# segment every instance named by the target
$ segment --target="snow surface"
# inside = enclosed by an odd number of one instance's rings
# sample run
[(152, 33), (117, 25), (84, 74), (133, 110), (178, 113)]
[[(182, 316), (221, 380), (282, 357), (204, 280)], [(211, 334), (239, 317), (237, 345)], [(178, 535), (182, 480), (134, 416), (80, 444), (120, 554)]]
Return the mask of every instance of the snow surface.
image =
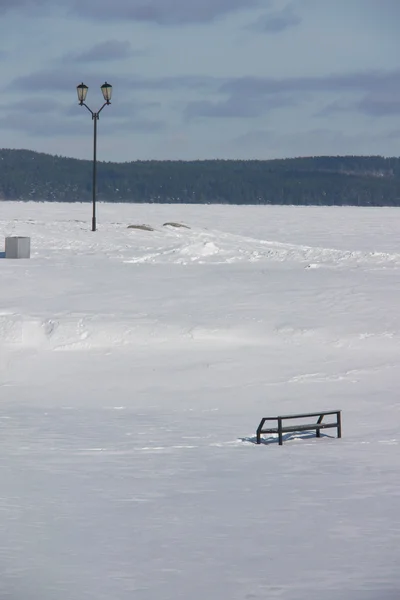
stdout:
[[(32, 236), (31, 260), (0, 260), (0, 600), (318, 600), (398, 600), (400, 596), (400, 433), (400, 209), (146, 205), (98, 205), (98, 232), (90, 232), (91, 205), (1, 202), (0, 207), (0, 242), (7, 234)], [(334, 429), (317, 441), (313, 434), (293, 435), (280, 448), (272, 435), (260, 447), (254, 444), (255, 430), (262, 416), (319, 410), (343, 409), (343, 440), (334, 439)], [(131, 225), (149, 224), (155, 231), (126, 228)], [(190, 229), (162, 225), (166, 222), (184, 222)]]

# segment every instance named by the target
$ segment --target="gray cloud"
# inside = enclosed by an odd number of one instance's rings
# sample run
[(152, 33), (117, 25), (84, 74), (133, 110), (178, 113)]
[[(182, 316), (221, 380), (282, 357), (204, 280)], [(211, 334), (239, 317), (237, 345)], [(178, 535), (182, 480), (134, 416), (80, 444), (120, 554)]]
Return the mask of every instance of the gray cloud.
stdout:
[(0, 0), (0, 13), (5, 12), (12, 9), (31, 7), (36, 7), (41, 5), (47, 1), (45, 0)]
[[(20, 113), (17, 111), (13, 111), (0, 118), (0, 127), (5, 130), (20, 131), (31, 137), (46, 137), (53, 138), (59, 136), (79, 136), (92, 135), (92, 127), (89, 119), (83, 120), (80, 116), (76, 118), (63, 119), (54, 113), (45, 114)], [(113, 120), (109, 118), (101, 119), (100, 130), (103, 135), (112, 135), (116, 133), (120, 134), (133, 132), (142, 133), (154, 133), (159, 132), (165, 129), (165, 124), (163, 121), (137, 117), (133, 117), (130, 119)], [(106, 116), (109, 117), (112, 111)]]
[(333, 114), (348, 112), (354, 110), (355, 106), (354, 102), (352, 103), (340, 101), (335, 101), (326, 105), (315, 113), (315, 116), (320, 117), (325, 117), (329, 116)]
[(36, 98), (29, 98), (18, 101), (13, 101), (11, 108), (10, 105), (0, 107), (1, 111), (10, 110), (13, 112), (36, 114), (38, 115), (42, 113), (47, 114), (51, 112), (62, 110), (62, 104), (52, 99), (44, 98)]
[(162, 25), (170, 25), (190, 23), (204, 23), (211, 22), (216, 18), (240, 9), (247, 9), (258, 6), (262, 0), (153, 0), (149, 3), (144, 0), (115, 0), (111, 2), (107, 0), (99, 0), (95, 2), (91, 0), (73, 0), (73, 11), (85, 17), (100, 19), (129, 19), (135, 21), (143, 21), (152, 22)]
[[(272, 95), (296, 92), (330, 92), (335, 91), (354, 92), (358, 91), (371, 93), (377, 91), (394, 94), (400, 92), (400, 69), (389, 71), (378, 70), (372, 71), (360, 71), (352, 73), (302, 77), (286, 78), (256, 77), (251, 76), (222, 78), (207, 76), (179, 75), (181, 76), (147, 78), (135, 75), (129, 77), (113, 76), (108, 77), (122, 86), (143, 89), (152, 89), (175, 90), (179, 89), (204, 90), (216, 90), (225, 94), (241, 93), (246, 95), (253, 94)], [(37, 91), (46, 90), (63, 91), (71, 88), (71, 83), (76, 85), (77, 71), (70, 68), (62, 71), (58, 67), (40, 71), (16, 78), (10, 83), (10, 88), (27, 91)], [(88, 79), (101, 81), (105, 74), (98, 76), (91, 71)]]
[[(356, 154), (385, 154), (379, 149), (385, 147), (388, 139), (398, 139), (399, 132), (383, 131), (379, 133), (370, 131), (359, 133), (346, 132), (325, 128), (320, 128), (293, 132), (284, 134), (280, 131), (266, 130), (256, 130), (250, 131), (229, 141), (229, 148), (238, 148), (238, 155), (248, 156), (252, 154), (266, 158), (275, 158), (279, 156), (303, 156)], [(286, 152), (289, 147), (291, 152)]]
[(42, 92), (46, 91), (53, 92), (67, 91), (70, 92), (75, 89), (80, 82), (79, 79), (80, 79), (78, 69), (75, 72), (63, 70), (59, 68), (55, 68), (41, 71), (18, 77), (11, 82), (9, 88), (12, 90), (36, 92)]
[[(164, 122), (160, 120), (146, 119), (142, 118), (124, 122), (119, 124), (120, 131), (130, 132), (147, 133), (156, 133), (165, 130), (166, 126)], [(113, 126), (113, 131), (115, 129)]]
[[(160, 102), (150, 101), (148, 102), (135, 100), (122, 102), (120, 102), (118, 98), (110, 104), (112, 106), (101, 114), (102, 118), (113, 119), (113, 120), (138, 118), (144, 112), (150, 109), (157, 108), (160, 106)], [(64, 106), (62, 113), (66, 116), (71, 117), (76, 117), (79, 111), (87, 118), (88, 114), (86, 109), (76, 105), (77, 104), (71, 104), (66, 107)]]
[(162, 25), (170, 25), (196, 23), (208, 23), (219, 17), (238, 10), (254, 8), (266, 1), (264, 0), (135, 0), (96, 0), (36, 0), (0, 0), (0, 14), (13, 10), (23, 9), (32, 12), (46, 5), (52, 7), (58, 5), (71, 13), (92, 19), (105, 20), (117, 20), (128, 19), (134, 21), (150, 22)]
[(10, 89), (28, 91), (64, 91), (73, 89), (82, 78), (87, 84), (97, 86), (106, 78), (123, 89), (154, 90), (165, 90), (174, 91), (180, 89), (196, 90), (209, 92), (216, 91), (226, 95), (233, 95), (240, 94), (244, 97), (255, 96), (266, 96), (281, 94), (308, 92), (358, 92), (373, 93), (378, 90), (382, 93), (391, 94), (400, 93), (400, 70), (388, 71), (365, 71), (343, 74), (308, 77), (282, 78), (258, 77), (245, 76), (241, 77), (222, 78), (207, 76), (201, 76), (183, 75), (179, 76), (146, 78), (134, 74), (128, 77), (114, 76), (107, 71), (97, 77), (91, 70), (86, 80), (85, 73), (70, 68), (62, 71), (57, 67), (18, 77), (11, 82)]
[(400, 90), (391, 92), (383, 90), (367, 93), (361, 100), (349, 102), (343, 101), (337, 101), (330, 103), (315, 115), (325, 117), (333, 114), (337, 114), (347, 112), (360, 112), (373, 117), (380, 117), (400, 115)]
[(138, 114), (141, 112), (149, 109), (158, 108), (161, 106), (161, 103), (157, 101), (139, 101), (135, 100), (127, 101), (121, 101), (117, 98), (113, 103), (113, 108), (115, 109), (115, 113), (120, 117), (128, 117), (134, 114)]
[(20, 131), (32, 137), (53, 137), (59, 135), (78, 135), (82, 134), (82, 124), (77, 121), (71, 120), (63, 120), (55, 115), (41, 114), (29, 114), (31, 113), (20, 114), (17, 112), (12, 112), (0, 118), (0, 128), (7, 129), (16, 131)]
[(0, 15), (12, 11), (16, 11), (23, 10), (25, 15), (43, 15), (43, 8), (53, 5), (47, 0), (0, 0)]
[[(0, 106), (0, 127), (9, 130), (19, 131), (31, 137), (81, 136), (82, 135), (91, 134), (92, 130), (90, 115), (86, 110), (79, 107), (75, 91), (70, 89), (71, 95), (71, 103), (67, 103), (68, 95), (63, 102), (51, 98), (34, 96), (15, 101), (11, 106), (6, 104)], [(106, 108), (101, 115), (101, 130), (105, 135), (123, 134), (128, 132), (147, 133), (155, 133), (165, 130), (165, 123), (158, 119), (148, 118), (143, 112), (159, 107), (160, 103), (156, 101), (126, 100), (117, 97), (110, 108)], [(34, 84), (42, 91), (42, 78), (38, 78)], [(99, 108), (102, 103), (102, 96), (98, 88), (98, 106), (92, 109)], [(57, 82), (59, 87), (64, 87), (64, 79), (60, 78)], [(48, 81), (46, 76), (43, 80)]]
[(357, 103), (356, 108), (366, 114), (377, 117), (400, 115), (400, 93), (393, 94), (382, 92), (375, 93), (371, 93), (365, 96), (361, 101)]
[[(120, 135), (135, 133), (157, 133), (165, 130), (166, 126), (162, 120), (152, 119), (132, 116), (128, 119), (112, 119), (111, 110), (101, 119), (100, 130), (101, 135), (112, 136), (116, 133)], [(85, 131), (82, 127), (82, 122), (80, 125), (80, 133), (86, 133), (91, 134), (92, 129), (89, 123), (89, 130)]]
[[(341, 100), (329, 105), (318, 114), (323, 117), (333, 112), (354, 110), (375, 116), (400, 113), (400, 70), (388, 71), (367, 71), (323, 76), (286, 78), (252, 77), (221, 78), (204, 76), (144, 77), (135, 75), (111, 77), (109, 72), (104, 71), (101, 77), (86, 69), (64, 69), (54, 68), (19, 77), (12, 82), (9, 89), (34, 93), (50, 92), (54, 94), (67, 92), (69, 98), (75, 96), (76, 85), (82, 80), (90, 87), (89, 102), (102, 102), (102, 97), (98, 86), (107, 78), (113, 85), (115, 102), (128, 102), (122, 109), (128, 112), (133, 105), (131, 101), (126, 99), (128, 94), (144, 91), (180, 92), (181, 100), (186, 90), (208, 96), (204, 99), (188, 103), (184, 112), (185, 118), (211, 117), (250, 118), (260, 116), (275, 108), (297, 105), (305, 100), (312, 93), (325, 93), (358, 94), (362, 96), (358, 99)], [(220, 99), (212, 100), (207, 99), (210, 95), (221, 94)]]
[(338, 75), (290, 78), (248, 77), (232, 78), (221, 86), (221, 91), (228, 93), (237, 93), (245, 91), (248, 93), (269, 95), (286, 92), (309, 92), (313, 91), (322, 92), (342, 91), (347, 92), (369, 92), (378, 89), (384, 89), (388, 91), (400, 90), (400, 70), (393, 71), (367, 71)]
[(126, 41), (110, 40), (95, 45), (85, 51), (75, 54), (66, 55), (62, 60), (70, 60), (74, 62), (100, 62), (125, 59), (137, 55), (142, 54), (138, 51), (133, 51), (129, 42)]
[(319, 112), (317, 116), (326, 116), (335, 112), (346, 112), (355, 110), (377, 116), (400, 113), (400, 71), (384, 72), (377, 71), (319, 77), (287, 78), (283, 79), (254, 77), (231, 78), (225, 81), (221, 81), (218, 91), (226, 97), (222, 100), (212, 101), (207, 100), (188, 103), (185, 110), (186, 118), (203, 117), (252, 118), (261, 116), (276, 108), (298, 105), (306, 100), (311, 92), (318, 93), (333, 92), (366, 94), (362, 101), (335, 101)]
[(83, 73), (79, 68), (74, 70), (70, 68), (62, 70), (58, 68), (47, 69), (16, 78), (10, 84), (9, 89), (21, 91), (40, 92), (46, 91), (53, 92), (62, 92), (74, 90), (82, 79), (87, 85), (97, 87), (107, 78), (111, 84), (123, 90), (159, 90), (172, 91), (180, 89), (197, 90), (205, 90), (218, 89), (224, 81), (218, 78), (203, 76), (182, 76), (147, 78), (135, 75), (121, 77), (104, 72), (98, 76), (85, 68)]
[(232, 140), (236, 143), (261, 143), (268, 142), (273, 139), (276, 135), (275, 131), (267, 130), (252, 130), (240, 135)]
[(302, 20), (295, 12), (292, 5), (288, 5), (281, 10), (262, 15), (247, 28), (257, 31), (269, 34), (279, 33), (285, 30), (296, 26), (300, 24)]
[(274, 109), (288, 106), (292, 106), (296, 103), (294, 99), (283, 95), (266, 98), (259, 96), (248, 95), (245, 93), (232, 94), (228, 99), (221, 101), (202, 101), (190, 102), (185, 109), (185, 116), (189, 119), (196, 117), (235, 118), (255, 118), (261, 116)]
[(34, 93), (39, 93), (48, 92), (50, 97), (63, 92), (65, 98), (74, 97), (77, 103), (76, 86), (82, 81), (89, 86), (89, 90), (88, 99), (100, 103), (103, 98), (100, 89), (101, 84), (106, 80), (113, 85), (114, 89), (120, 91), (121, 89), (125, 91), (135, 86), (136, 81), (135, 76), (128, 78), (113, 75), (106, 68), (101, 75), (94, 74), (91, 68), (77, 66), (76, 70), (70, 67), (62, 70), (58, 66), (15, 78), (9, 85), (8, 91), (20, 91)]

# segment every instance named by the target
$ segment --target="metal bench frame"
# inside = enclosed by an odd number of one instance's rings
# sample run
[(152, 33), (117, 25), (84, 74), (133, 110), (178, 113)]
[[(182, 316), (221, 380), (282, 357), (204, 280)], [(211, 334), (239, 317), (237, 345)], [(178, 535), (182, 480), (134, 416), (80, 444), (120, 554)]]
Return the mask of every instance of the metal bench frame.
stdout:
[[(316, 438), (320, 438), (321, 429), (333, 428), (337, 428), (337, 438), (342, 438), (341, 423), (341, 410), (336, 410), (332, 411), (324, 411), (312, 413), (285, 415), (274, 417), (263, 417), (256, 431), (256, 443), (261, 444), (261, 435), (267, 433), (278, 433), (279, 445), (283, 445), (283, 433), (302, 431), (309, 431), (316, 430)], [(317, 423), (311, 423), (295, 425), (283, 425), (284, 420), (309, 418), (310, 417), (318, 417)], [(336, 422), (323, 422), (323, 420), (326, 415), (336, 415)], [(264, 428), (264, 424), (268, 421), (277, 421), (277, 427), (270, 428)]]

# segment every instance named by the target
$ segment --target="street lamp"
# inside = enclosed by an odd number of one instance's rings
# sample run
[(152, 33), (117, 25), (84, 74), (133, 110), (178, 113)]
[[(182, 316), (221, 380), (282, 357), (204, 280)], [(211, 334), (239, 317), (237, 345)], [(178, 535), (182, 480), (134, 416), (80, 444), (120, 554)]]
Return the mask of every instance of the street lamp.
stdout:
[(92, 231), (96, 231), (96, 179), (97, 145), (97, 123), (100, 113), (106, 105), (111, 104), (112, 90), (112, 86), (106, 82), (100, 87), (105, 101), (102, 107), (97, 112), (93, 112), (87, 105), (85, 102), (88, 90), (88, 86), (83, 83), (77, 86), (77, 91), (79, 104), (86, 107), (92, 115), (92, 119), (94, 123), (94, 142), (93, 165), (93, 173), (92, 196), (93, 200)]

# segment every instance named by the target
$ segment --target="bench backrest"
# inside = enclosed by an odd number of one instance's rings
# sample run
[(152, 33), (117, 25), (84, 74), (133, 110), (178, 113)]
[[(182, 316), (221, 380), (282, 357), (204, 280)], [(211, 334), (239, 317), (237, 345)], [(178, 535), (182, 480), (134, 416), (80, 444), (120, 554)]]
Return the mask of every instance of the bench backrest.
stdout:
[(341, 410), (332, 410), (330, 411), (320, 411), (313, 413), (305, 413), (286, 415), (280, 415), (276, 417), (269, 417), (265, 419), (268, 420), (277, 420), (278, 418), (283, 420), (286, 419), (304, 418), (311, 417), (317, 417), (334, 414), (337, 414), (341, 412)]

